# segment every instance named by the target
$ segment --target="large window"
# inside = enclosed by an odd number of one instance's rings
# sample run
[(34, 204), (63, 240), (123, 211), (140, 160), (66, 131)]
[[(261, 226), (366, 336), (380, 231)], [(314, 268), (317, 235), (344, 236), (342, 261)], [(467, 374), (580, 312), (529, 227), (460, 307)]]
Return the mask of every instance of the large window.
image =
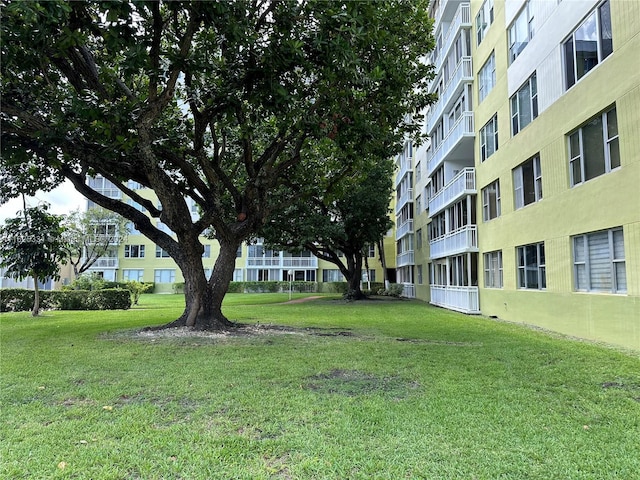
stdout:
[(576, 290), (583, 291), (622, 293), (627, 292), (625, 257), (623, 231), (621, 227), (613, 229), (580, 235), (573, 237), (574, 281)]
[(494, 153), (498, 148), (498, 131), (497, 114), (492, 117), (492, 119), (480, 129), (480, 157), (483, 162)]
[(536, 155), (513, 170), (515, 208), (518, 209), (542, 199), (542, 176), (540, 164), (540, 156)]
[(501, 208), (500, 189), (499, 180), (497, 180), (482, 189), (483, 207), (483, 221), (488, 221), (501, 215)]
[(492, 251), (484, 254), (484, 280), (486, 288), (503, 288), (503, 274), (502, 251)]
[(145, 245), (128, 245), (128, 244), (124, 246), (124, 258), (144, 258), (145, 254)]
[(324, 269), (323, 272), (323, 282), (342, 282), (344, 281), (344, 277), (340, 271), (339, 269)]
[(486, 0), (483, 4), (476, 17), (476, 26), (477, 44), (479, 45), (485, 36), (488, 30), (494, 19), (493, 4), (493, 0)]
[(609, 0), (607, 0), (597, 7), (571, 35), (563, 44), (566, 85), (567, 89), (573, 85), (613, 52), (612, 29)]
[(478, 76), (478, 85), (479, 103), (484, 99), (494, 87), (496, 80), (495, 53), (493, 50), (490, 56), (480, 70)]
[(156, 250), (155, 254), (156, 258), (170, 258), (170, 256), (168, 252), (162, 248), (160, 246), (156, 245)]
[(618, 132), (617, 115), (615, 107), (592, 118), (584, 125), (569, 135), (570, 179), (571, 187), (611, 171), (620, 166), (620, 158)]
[(123, 269), (123, 281), (137, 281), (142, 282), (143, 280), (144, 269)]
[(154, 272), (154, 283), (175, 283), (175, 269), (156, 269)]
[(516, 93), (510, 98), (511, 106), (512, 130), (512, 135), (515, 135), (519, 132), (538, 116), (537, 85), (536, 74), (535, 72)]
[(544, 243), (539, 243), (517, 247), (518, 287), (529, 289), (546, 289), (546, 275), (545, 254)]
[(531, 1), (528, 0), (522, 10), (515, 19), (509, 28), (508, 32), (509, 48), (509, 62), (512, 63), (528, 44), (534, 35), (534, 19), (532, 11)]

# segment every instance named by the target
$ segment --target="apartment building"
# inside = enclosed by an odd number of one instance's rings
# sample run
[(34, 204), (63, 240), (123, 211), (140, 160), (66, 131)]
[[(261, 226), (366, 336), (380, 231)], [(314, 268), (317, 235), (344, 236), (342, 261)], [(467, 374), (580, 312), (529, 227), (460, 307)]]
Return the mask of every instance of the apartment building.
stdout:
[(429, 255), (416, 255), (416, 265), (429, 263), (430, 289), (418, 290), (418, 297), (437, 305), (468, 313), (478, 313), (539, 326), (570, 335), (640, 348), (640, 107), (640, 2), (607, 0), (486, 0), (482, 1), (434, 0), (430, 5), (437, 45), (431, 59), (438, 73), (430, 89), (439, 94), (439, 100), (426, 114), (426, 128), (432, 139), (423, 160), (415, 163), (416, 175), (428, 176)]
[[(174, 289), (174, 285), (184, 281), (179, 268), (166, 251), (145, 237), (130, 222), (128, 226), (129, 234), (125, 242), (116, 246), (106, 255), (98, 259), (89, 271), (97, 273), (108, 281), (124, 281), (135, 280), (155, 283), (155, 293), (171, 293)], [(269, 249), (260, 238), (250, 244), (244, 244), (238, 249), (233, 281), (301, 281), (323, 283), (344, 281), (344, 277), (334, 264), (319, 260), (308, 251), (294, 253)], [(366, 289), (373, 282), (383, 282), (385, 276), (377, 247), (373, 245), (368, 248), (366, 262), (369, 267), (363, 266), (362, 287)], [(87, 181), (92, 188), (106, 196), (123, 201), (145, 213), (144, 207), (131, 199), (124, 197), (121, 191), (108, 180), (101, 176), (88, 177)], [(204, 247), (203, 264), (206, 276), (210, 274), (219, 252), (218, 242), (202, 236), (201, 241)], [(387, 275), (394, 273), (393, 234), (393, 230), (387, 234), (384, 244), (388, 270)], [(146, 199), (157, 202), (157, 198), (152, 190), (143, 188), (134, 182), (129, 182), (128, 187)], [(173, 233), (161, 222), (156, 220), (156, 227), (169, 234)], [(197, 219), (198, 211), (196, 205), (191, 204), (191, 216)], [(89, 201), (86, 208), (93, 208), (93, 203)]]

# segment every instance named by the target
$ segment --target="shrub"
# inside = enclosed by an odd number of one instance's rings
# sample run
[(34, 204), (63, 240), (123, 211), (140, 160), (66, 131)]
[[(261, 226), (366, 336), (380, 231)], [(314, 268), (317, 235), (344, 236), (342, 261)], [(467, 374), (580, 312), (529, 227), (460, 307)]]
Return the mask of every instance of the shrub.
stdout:
[(62, 290), (64, 291), (54, 292), (56, 301), (56, 309), (63, 310), (85, 310), (86, 299), (90, 291), (86, 290)]
[(322, 293), (338, 293), (343, 295), (347, 293), (348, 289), (348, 284), (345, 282), (326, 282), (322, 284)]
[(392, 283), (394, 284), (390, 284), (388, 289), (382, 289), (378, 291), (379, 296), (380, 295), (384, 295), (388, 296), (399, 297), (401, 296), (404, 289), (404, 285), (402, 284)]
[(88, 292), (86, 302), (86, 309), (91, 310), (103, 310), (126, 309), (131, 308), (131, 293), (129, 290), (121, 289), (105, 289)]
[[(128, 309), (131, 305), (130, 291), (122, 289), (103, 289), (101, 290), (72, 290), (50, 291), (40, 291), (40, 308), (44, 310), (48, 309), (69, 310), (97, 310)], [(28, 311), (32, 309), (34, 300), (34, 291), (25, 289), (1, 289), (0, 294), (0, 312)]]

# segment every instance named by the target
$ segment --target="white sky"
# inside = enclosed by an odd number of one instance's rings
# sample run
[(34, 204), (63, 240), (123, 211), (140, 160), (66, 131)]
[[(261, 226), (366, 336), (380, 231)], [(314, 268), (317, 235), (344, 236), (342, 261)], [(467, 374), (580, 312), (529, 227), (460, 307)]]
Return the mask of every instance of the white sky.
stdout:
[[(32, 207), (37, 205), (41, 202), (46, 202), (50, 204), (49, 212), (56, 214), (65, 214), (77, 209), (83, 210), (86, 209), (87, 202), (84, 196), (77, 192), (69, 181), (65, 181), (62, 185), (49, 192), (38, 192), (35, 197), (28, 197), (27, 202), (28, 206)], [(7, 202), (7, 203), (0, 205), (0, 224), (3, 225), (6, 218), (15, 217), (18, 211), (23, 209), (22, 197), (18, 197)]]

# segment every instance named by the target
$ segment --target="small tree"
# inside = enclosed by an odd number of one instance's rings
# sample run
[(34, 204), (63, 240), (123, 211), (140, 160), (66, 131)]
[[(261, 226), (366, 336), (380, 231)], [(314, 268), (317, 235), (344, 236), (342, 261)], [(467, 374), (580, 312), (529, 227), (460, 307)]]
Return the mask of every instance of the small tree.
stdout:
[(67, 257), (74, 270), (74, 275), (76, 279), (94, 265), (96, 261), (118, 247), (128, 237), (127, 220), (115, 213), (100, 207), (93, 207), (84, 212), (77, 210), (69, 214), (64, 221)]
[(39, 293), (38, 282), (50, 278), (59, 279), (59, 265), (65, 262), (65, 253), (62, 235), (61, 217), (48, 213), (48, 204), (24, 209), (20, 216), (5, 220), (5, 225), (0, 228), (0, 266), (5, 267), (7, 276), (22, 280), (29, 277), (33, 277), (35, 294), (32, 315), (37, 316), (39, 312)]

